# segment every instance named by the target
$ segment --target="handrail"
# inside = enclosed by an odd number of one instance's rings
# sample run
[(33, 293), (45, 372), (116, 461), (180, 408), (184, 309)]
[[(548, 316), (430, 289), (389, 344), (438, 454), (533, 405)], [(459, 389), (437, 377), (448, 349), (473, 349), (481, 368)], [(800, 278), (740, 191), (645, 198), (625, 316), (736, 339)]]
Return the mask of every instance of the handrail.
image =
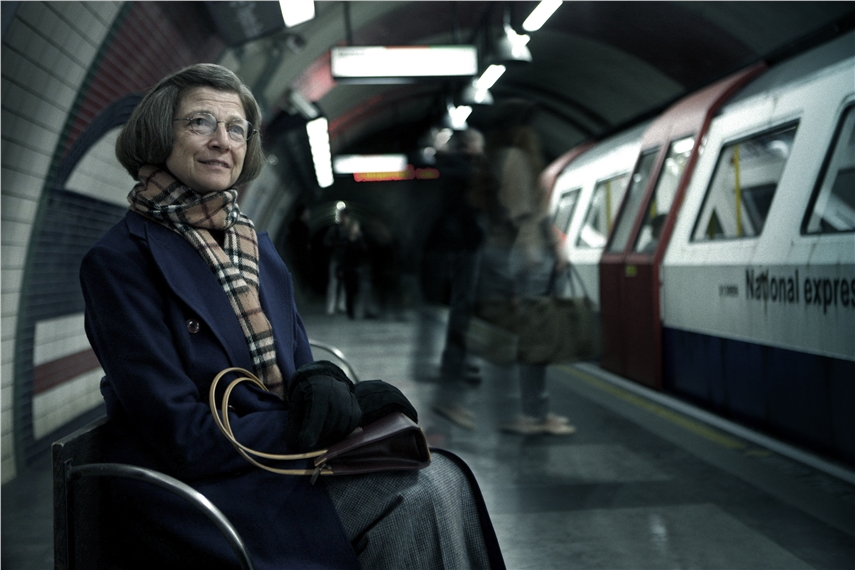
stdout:
[(150, 469), (136, 466), (118, 463), (92, 463), (71, 467), (68, 472), (68, 480), (90, 476), (106, 476), (125, 477), (150, 483), (172, 492), (186, 500), (202, 512), (216, 525), (236, 554), (243, 570), (254, 570), (254, 566), (244, 543), (237, 531), (231, 523), (219, 509), (206, 497), (188, 485), (172, 477)]
[(358, 383), (359, 379), (354, 368), (349, 362), (342, 351), (336, 347), (313, 339), (309, 339), (310, 346), (327, 351), (334, 355), (340, 360), (347, 370), (349, 376), (354, 383)]

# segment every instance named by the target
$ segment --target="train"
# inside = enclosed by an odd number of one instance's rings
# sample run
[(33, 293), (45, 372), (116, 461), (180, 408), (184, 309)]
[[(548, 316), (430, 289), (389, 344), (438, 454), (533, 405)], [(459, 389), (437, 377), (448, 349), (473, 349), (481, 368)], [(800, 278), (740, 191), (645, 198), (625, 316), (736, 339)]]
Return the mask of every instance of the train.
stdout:
[(547, 167), (542, 178), (550, 193), (552, 222), (564, 241), (564, 251), (599, 314), (602, 340), (601, 367), (650, 388), (683, 398), (723, 416), (842, 462), (855, 465), (855, 32), (850, 32), (781, 61), (758, 61), (673, 103), (659, 115), (606, 138), (576, 147)]

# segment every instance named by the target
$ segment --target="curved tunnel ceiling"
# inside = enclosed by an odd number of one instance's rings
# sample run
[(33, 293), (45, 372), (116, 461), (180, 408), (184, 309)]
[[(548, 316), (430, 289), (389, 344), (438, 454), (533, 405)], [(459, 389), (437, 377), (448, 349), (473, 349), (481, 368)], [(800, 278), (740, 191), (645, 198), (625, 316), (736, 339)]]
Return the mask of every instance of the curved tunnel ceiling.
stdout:
[[(648, 116), (675, 99), (759, 59), (773, 59), (852, 26), (855, 12), (849, 2), (565, 2), (540, 31), (533, 32), (529, 46), (534, 61), (509, 68), (491, 91), (497, 104), (476, 107), (468, 123), (484, 130), (502, 120), (515, 101), (526, 101), (534, 111), (532, 122), (541, 137), (545, 156), (550, 161), (584, 140), (595, 138)], [(332, 152), (369, 153), (413, 151), (419, 137), (436, 122), (455, 83), (437, 81), (391, 85), (360, 85), (335, 83), (330, 76), (330, 47), (344, 45), (433, 45), (476, 42), (483, 56), (487, 29), (495, 36), (500, 32), (506, 3), (512, 10), (512, 24), (517, 28), (538, 2), (315, 2), (316, 18), (306, 23), (235, 49), (233, 66), (259, 95), (267, 118), (289, 111), (288, 96), (294, 90), (314, 102), (329, 120)], [(288, 40), (297, 34), (306, 42), (301, 51), (287, 48)]]

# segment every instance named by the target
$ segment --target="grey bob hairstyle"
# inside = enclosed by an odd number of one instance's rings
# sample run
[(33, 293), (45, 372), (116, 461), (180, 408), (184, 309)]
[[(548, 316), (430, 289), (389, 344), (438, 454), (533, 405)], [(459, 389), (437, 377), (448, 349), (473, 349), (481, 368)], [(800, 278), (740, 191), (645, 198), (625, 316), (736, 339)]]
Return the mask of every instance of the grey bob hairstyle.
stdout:
[[(164, 78), (148, 92), (136, 108), (122, 130), (116, 142), (116, 155), (119, 161), (136, 181), (140, 167), (147, 164), (165, 168), (166, 161), (173, 149), (173, 120), (183, 96), (190, 90), (201, 86), (238, 94), (248, 121), (256, 128), (261, 124), (261, 115), (259, 107), (252, 93), (236, 74), (224, 67), (214, 64), (196, 64), (184, 68)], [(242, 171), (235, 185), (245, 184), (260, 175), (264, 162), (260, 133), (256, 133), (248, 140)]]

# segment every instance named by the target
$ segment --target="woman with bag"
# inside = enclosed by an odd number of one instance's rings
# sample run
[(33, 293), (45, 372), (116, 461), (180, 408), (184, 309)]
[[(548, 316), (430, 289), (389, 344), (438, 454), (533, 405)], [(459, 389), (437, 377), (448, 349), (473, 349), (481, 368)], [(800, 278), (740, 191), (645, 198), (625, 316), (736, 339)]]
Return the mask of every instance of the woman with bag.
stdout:
[[(259, 176), (264, 160), (257, 127), (262, 121), (254, 96), (234, 73), (218, 65), (198, 64), (178, 71), (159, 82), (139, 104), (117, 140), (117, 158), (137, 182), (128, 196), (131, 211), (96, 243), (83, 260), (80, 277), (85, 301), (85, 331), (106, 375), (101, 386), (109, 420), (109, 460), (152, 468), (178, 478), (202, 493), (230, 519), (247, 545), (257, 569), (306, 568), (503, 568), (495, 537), (471, 472), (450, 455), (435, 453), (430, 467), (419, 470), (321, 478), (313, 485), (309, 477), (278, 475), (251, 465), (219, 431), (208, 403), (211, 383), (221, 370), (234, 367), (253, 371), (264, 386), (243, 383), (231, 393), (226, 412), (233, 435), (249, 448), (282, 455), (326, 447), (390, 412), (401, 412), (417, 422), (417, 411), (396, 387), (378, 380), (353, 385), (341, 370), (327, 362), (313, 362), (308, 339), (295, 305), (290, 274), (266, 234), (258, 232), (236, 204), (237, 187)], [(111, 483), (110, 508), (119, 515), (110, 538), (123, 559), (122, 568), (235, 568), (237, 563), (229, 547), (202, 515), (188, 514), (180, 499), (138, 481), (121, 480)]]
[[(538, 177), (543, 168), (538, 142), (533, 129), (523, 124), (516, 124), (493, 134), (488, 140), (489, 175), (479, 185), (479, 201), (487, 215), (487, 236), (483, 250), (479, 284), (479, 309), (475, 309), (483, 318), (518, 335), (521, 348), (526, 340), (519, 325), (526, 320), (526, 300), (548, 294), (552, 274), (562, 270), (566, 261), (557, 251), (558, 245), (552, 233), (548, 217), (548, 197), (539, 184)], [(549, 397), (546, 387), (546, 363), (527, 361), (519, 350), (517, 360), (522, 412), (514, 421), (502, 427), (503, 431), (528, 435), (544, 434), (569, 435), (576, 431), (566, 418), (549, 412)]]

